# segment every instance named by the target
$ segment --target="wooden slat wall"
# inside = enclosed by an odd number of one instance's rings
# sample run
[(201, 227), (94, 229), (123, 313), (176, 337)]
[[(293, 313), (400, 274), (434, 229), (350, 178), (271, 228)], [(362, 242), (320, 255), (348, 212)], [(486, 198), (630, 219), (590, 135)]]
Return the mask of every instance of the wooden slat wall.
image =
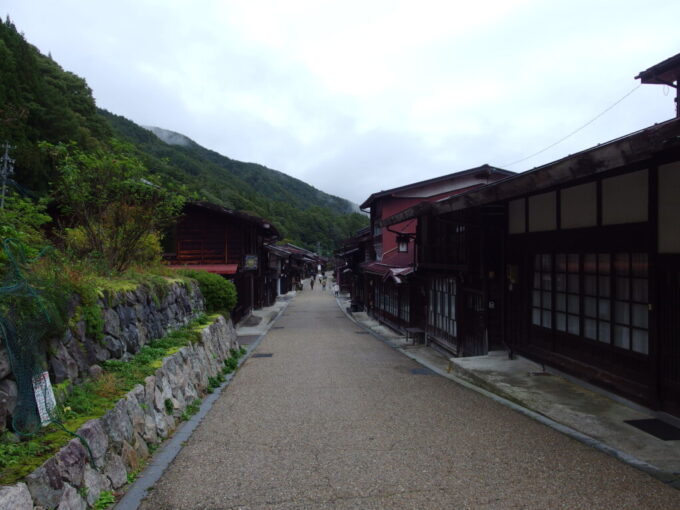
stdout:
[(226, 263), (226, 229), (225, 224), (214, 216), (200, 212), (195, 212), (190, 215), (185, 216), (180, 222), (177, 229), (177, 259), (179, 263), (192, 264)]
[(680, 416), (680, 257), (676, 256), (660, 257), (659, 280), (659, 328), (660, 384), (660, 397), (662, 409)]

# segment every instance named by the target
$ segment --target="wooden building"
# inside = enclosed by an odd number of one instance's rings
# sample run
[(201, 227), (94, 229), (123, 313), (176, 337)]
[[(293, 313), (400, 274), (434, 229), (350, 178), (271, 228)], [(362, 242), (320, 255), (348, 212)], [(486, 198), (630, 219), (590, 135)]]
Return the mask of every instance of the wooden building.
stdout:
[(278, 294), (284, 294), (291, 290), (295, 290), (302, 280), (316, 274), (320, 267), (325, 268), (327, 260), (315, 253), (290, 243), (286, 243), (281, 245), (270, 245), (266, 247), (269, 253), (271, 267), (275, 269), (275, 273), (278, 278), (277, 286)]
[(335, 262), (335, 276), (341, 292), (350, 294), (352, 301), (352, 309), (355, 311), (364, 310), (364, 288), (363, 273), (361, 270), (361, 264), (370, 260), (371, 249), (370, 249), (372, 237), (370, 227), (366, 227), (357, 231), (353, 237), (344, 240), (340, 248), (336, 250), (334, 254)]
[[(382, 222), (385, 227), (419, 217), (417, 276), (427, 283), (427, 337), (457, 355), (482, 355), (496, 344), (653, 408), (680, 417), (680, 118), (675, 118), (557, 161), (437, 203), (421, 203)], [(664, 76), (680, 77), (680, 57), (675, 57), (675, 70), (662, 62)], [(652, 84), (655, 67), (643, 73)]]
[(275, 227), (267, 220), (205, 202), (193, 202), (186, 205), (182, 215), (166, 236), (166, 252), (164, 256), (171, 266), (178, 268), (187, 267), (204, 270), (224, 276), (235, 283), (238, 294), (237, 304), (231, 316), (236, 323), (253, 309), (272, 304), (276, 296), (272, 292), (275, 273), (270, 269), (265, 244), (276, 240), (279, 235)]
[(282, 295), (292, 290), (291, 277), (290, 272), (288, 269), (290, 265), (290, 253), (273, 244), (265, 246), (268, 254), (268, 265), (274, 276), (274, 286), (275, 296)]
[(508, 171), (486, 165), (479, 167), (375, 193), (360, 205), (362, 209), (370, 209), (371, 218), (370, 239), (366, 260), (360, 264), (361, 280), (364, 286), (363, 291), (356, 293), (362, 295), (362, 303), (369, 314), (395, 329), (420, 328), (427, 314), (423, 288), (425, 283), (415, 272), (417, 261), (413, 241), (419, 221), (416, 215), (403, 221), (382, 227), (381, 221), (417, 204), (424, 202), (434, 202), (471, 190), (514, 174)]

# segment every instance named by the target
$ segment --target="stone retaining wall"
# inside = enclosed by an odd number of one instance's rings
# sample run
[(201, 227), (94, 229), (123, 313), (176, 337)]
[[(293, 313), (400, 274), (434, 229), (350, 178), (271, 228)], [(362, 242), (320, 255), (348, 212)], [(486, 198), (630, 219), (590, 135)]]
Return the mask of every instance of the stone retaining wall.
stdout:
[[(89, 375), (91, 367), (109, 359), (125, 359), (136, 352), (149, 341), (163, 337), (169, 332), (184, 325), (204, 311), (203, 297), (196, 283), (189, 284), (171, 283), (165, 297), (154, 296), (150, 290), (141, 285), (137, 290), (112, 294), (98, 303), (102, 310), (104, 322), (104, 337), (98, 340), (87, 334), (86, 322), (80, 317), (62, 338), (54, 338), (49, 341), (47, 359), (52, 383), (57, 384), (67, 380), (77, 381)], [(17, 390), (5, 348), (0, 344), (0, 432), (4, 430), (16, 404)]]
[[(153, 376), (147, 377), (143, 385), (138, 385), (102, 417), (85, 423), (77, 432), (88, 441), (96, 468), (91, 467), (87, 451), (78, 439), (73, 439), (54, 456), (16, 485), (0, 487), (0, 509), (32, 510), (36, 507), (64, 510), (84, 510), (93, 505), (103, 491), (116, 491), (127, 483), (127, 475), (138, 470), (141, 461), (149, 456), (149, 447), (160, 442), (174, 431), (178, 424), (178, 418), (188, 405), (205, 393), (209, 377), (215, 377), (220, 373), (231, 348), (239, 348), (233, 323), (220, 316), (217, 321), (204, 329), (199, 342), (184, 347), (166, 359)], [(169, 399), (175, 408), (172, 414), (167, 413), (165, 401)]]

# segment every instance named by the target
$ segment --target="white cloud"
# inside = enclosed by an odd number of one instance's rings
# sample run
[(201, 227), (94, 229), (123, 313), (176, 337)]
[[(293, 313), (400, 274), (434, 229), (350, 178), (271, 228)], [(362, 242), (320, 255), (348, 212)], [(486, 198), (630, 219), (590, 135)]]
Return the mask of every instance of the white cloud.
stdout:
[[(677, 26), (680, 4), (663, 0), (633, 1), (538, 0), (424, 1), (219, 1), (121, 0), (107, 3), (82, 0), (6, 0), (2, 5), (29, 40), (70, 70), (88, 79), (99, 105), (144, 125), (156, 125), (183, 133), (209, 148), (236, 159), (258, 162), (301, 178), (324, 190), (360, 202), (374, 191), (486, 163), (498, 165), (514, 161), (542, 149), (593, 118), (635, 86), (634, 74), (678, 52)], [(645, 86), (591, 126), (549, 151), (511, 168), (520, 171), (672, 117), (674, 104), (661, 87)]]

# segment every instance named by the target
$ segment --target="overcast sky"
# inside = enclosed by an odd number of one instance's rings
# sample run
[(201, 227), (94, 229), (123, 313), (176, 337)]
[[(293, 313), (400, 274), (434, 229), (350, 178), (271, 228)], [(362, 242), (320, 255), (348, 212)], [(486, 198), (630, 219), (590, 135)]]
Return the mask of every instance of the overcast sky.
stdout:
[(523, 171), (673, 117), (675, 91), (664, 86), (644, 85), (585, 129), (550, 150), (513, 166), (509, 164), (543, 149), (596, 117), (637, 86), (636, 73), (680, 52), (680, 0), (513, 0), (437, 1), (207, 0), (2, 0), (0, 7), (33, 45), (88, 82), (99, 106), (144, 125), (153, 125), (182, 133), (204, 146), (234, 159), (260, 163), (301, 179), (322, 190), (360, 203), (373, 192), (489, 163), (515, 171)]

